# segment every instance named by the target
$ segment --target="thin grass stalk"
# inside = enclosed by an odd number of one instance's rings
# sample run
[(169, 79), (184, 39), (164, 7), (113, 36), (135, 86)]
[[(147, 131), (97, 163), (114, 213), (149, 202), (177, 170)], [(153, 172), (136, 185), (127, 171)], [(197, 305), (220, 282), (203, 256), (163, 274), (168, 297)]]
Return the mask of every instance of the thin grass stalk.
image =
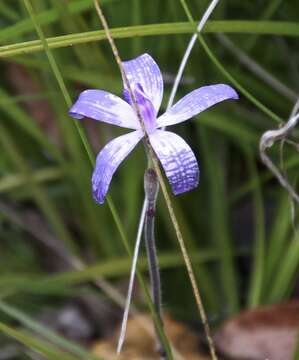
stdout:
[[(264, 113), (276, 122), (281, 123), (282, 119), (271, 110), (263, 104), (243, 87), (224, 67), (221, 63), (217, 58), (201, 35), (202, 34), (198, 34), (197, 36), (200, 43), (208, 56), (221, 73), (243, 94), (246, 98)], [(182, 6), (190, 23), (194, 24), (194, 19), (187, 4), (185, 0), (180, 0)]]
[(289, 215), (290, 207), (290, 200), (288, 195), (284, 191), (281, 195), (278, 200), (280, 202), (275, 215), (275, 219), (273, 223), (269, 237), (267, 251), (268, 256), (266, 257), (265, 262), (265, 284), (264, 293), (265, 301), (267, 301), (268, 294), (272, 287), (278, 272), (280, 271), (281, 258), (285, 256), (286, 250), (288, 247), (289, 241), (289, 237), (292, 235), (290, 230), (292, 226), (291, 219)]
[[(264, 20), (266, 19), (267, 20), (271, 18), (278, 8), (282, 2), (284, 0), (273, 0), (268, 3), (268, 4), (260, 17), (260, 19)], [(245, 45), (246, 50), (248, 53), (252, 51), (252, 50), (255, 46), (258, 40), (258, 35), (253, 35), (248, 41)]]
[(257, 62), (249, 56), (240, 48), (233, 43), (226, 35), (222, 34), (217, 34), (217, 37), (222, 45), (243, 65), (256, 76), (259, 78), (276, 91), (281, 95), (287, 98), (292, 101), (296, 101), (299, 95), (293, 90), (280, 81), (280, 80), (263, 67)]
[[(132, 9), (132, 23), (137, 25), (142, 22), (141, 2), (140, 0), (133, 0)], [(133, 39), (132, 50), (132, 51), (134, 54), (142, 52), (141, 51), (142, 45), (140, 36)]]
[[(251, 274), (250, 284), (247, 303), (248, 307), (253, 308), (264, 302), (262, 297), (265, 284), (265, 224), (264, 209), (262, 193), (257, 170), (254, 157), (249, 148), (245, 148), (245, 153), (248, 159), (248, 166), (253, 178), (257, 180), (257, 185), (253, 194), (254, 206), (253, 210), (255, 215), (255, 240), (253, 254)], [(270, 258), (272, 254), (268, 254)]]
[(38, 127), (36, 123), (32, 122), (30, 116), (26, 114), (26, 112), (21, 109), (15, 104), (9, 102), (10, 97), (8, 93), (4, 89), (0, 87), (0, 106), (1, 110), (7, 114), (20, 128), (30, 136), (54, 159), (60, 164), (64, 163), (63, 157), (61, 153), (54, 144), (50, 142), (48, 138), (43, 134), (42, 130)]
[(148, 154), (158, 178), (169, 214), (175, 230), (178, 241), (180, 246), (187, 270), (196, 302), (204, 327), (212, 359), (217, 359), (216, 354), (207, 319), (198, 287), (191, 263), (180, 228), (179, 224), (176, 218), (170, 197), (165, 183), (161, 171), (158, 160), (150, 144), (143, 120), (141, 115), (140, 110), (124, 70), (120, 56), (111, 34), (106, 20), (98, 1), (94, 0), (94, 4), (105, 31), (113, 53), (120, 70), (123, 79), (132, 100), (134, 109), (138, 117), (142, 129), (144, 133), (145, 143)]
[[(233, 196), (231, 197), (230, 202), (232, 204), (238, 201), (243, 197), (245, 196), (257, 186), (257, 181), (254, 181), (250, 180), (237, 189), (236, 189)], [(286, 170), (290, 170), (298, 166), (299, 162), (298, 156), (297, 154), (293, 156), (289, 158), (289, 160), (285, 162), (285, 166), (284, 169)], [(261, 175), (260, 176), (260, 184), (264, 184), (269, 181), (274, 177), (274, 173), (267, 171), (266, 173), (266, 171)]]
[[(240, 306), (239, 301), (237, 274), (234, 262), (234, 258), (232, 248), (231, 235), (229, 231), (228, 220), (228, 203), (226, 193), (225, 170), (225, 162), (224, 145), (219, 143), (219, 139), (212, 135), (208, 129), (200, 128), (199, 134), (205, 161), (205, 170), (209, 179), (210, 194), (209, 200), (211, 215), (210, 231), (213, 239), (217, 245), (217, 249), (222, 255), (219, 263), (221, 286), (221, 290), (226, 301), (225, 307), (229, 305), (227, 312), (230, 314), (238, 312)], [(222, 153), (222, 158), (219, 157)]]
[[(204, 33), (222, 33), (243, 34), (254, 33), (262, 35), (274, 35), (295, 37), (299, 37), (299, 24), (292, 22), (266, 21), (247, 21), (239, 20), (217, 21), (209, 21), (203, 30)], [(164, 23), (149, 25), (145, 25), (117, 28), (111, 29), (112, 35), (116, 38), (131, 38), (135, 36), (155, 36), (182, 34), (193, 34), (196, 24), (187, 22), (176, 22), (174, 23)], [(98, 41), (106, 39), (104, 31), (91, 31), (89, 32), (57, 36), (48, 38), (47, 41), (50, 49), (71, 46), (79, 44)], [(0, 46), (0, 57), (9, 57), (22, 54), (27, 54), (43, 50), (43, 43), (39, 40), (34, 40), (7, 45)], [(0, 40), (1, 38), (1, 29), (0, 31)]]
[(15, 11), (13, 7), (9, 7), (6, 3), (2, 1), (0, 4), (0, 13), (12, 21), (16, 21), (19, 20), (19, 14)]
[[(32, 183), (37, 184), (43, 183), (48, 181), (60, 179), (66, 175), (66, 170), (58, 166), (48, 166), (50, 167), (45, 167), (41, 169), (31, 171)], [(27, 184), (27, 177), (22, 174), (9, 174), (0, 179), (0, 194), (10, 192)]]
[[(0, 321), (0, 332), (7, 336), (11, 337), (18, 342), (26, 347), (22, 352), (22, 355), (27, 354), (31, 359), (36, 360), (35, 355), (43, 355), (43, 358), (50, 360), (78, 360), (78, 358), (71, 355), (62, 350), (46, 341), (37, 337), (30, 333), (19, 330), (7, 325)], [(29, 349), (33, 351), (29, 351)]]
[(298, 270), (299, 258), (299, 242), (296, 235), (292, 237), (290, 242), (284, 251), (284, 255), (278, 265), (277, 273), (275, 277), (275, 281), (272, 282), (272, 286), (267, 295), (267, 301), (270, 303), (276, 303), (286, 299), (287, 296), (290, 296), (291, 284), (295, 285), (296, 274)]
[(0, 311), (4, 313), (15, 320), (19, 321), (23, 326), (29, 329), (37, 334), (41, 335), (48, 340), (62, 349), (69, 351), (71, 353), (87, 360), (100, 360), (100, 358), (96, 356), (91, 354), (80, 346), (70, 341), (65, 339), (61, 336), (57, 334), (52, 330), (50, 330), (35, 320), (30, 318), (28, 315), (18, 309), (13, 307), (4, 301), (0, 300)]

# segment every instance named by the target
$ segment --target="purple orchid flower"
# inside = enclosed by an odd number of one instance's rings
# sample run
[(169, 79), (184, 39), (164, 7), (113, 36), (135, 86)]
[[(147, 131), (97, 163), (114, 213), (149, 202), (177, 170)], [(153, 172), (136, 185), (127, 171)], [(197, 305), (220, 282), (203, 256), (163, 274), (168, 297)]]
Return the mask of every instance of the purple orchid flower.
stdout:
[[(238, 95), (233, 88), (224, 84), (211, 85), (202, 87), (191, 92), (185, 96), (162, 115), (157, 117), (163, 95), (163, 80), (159, 67), (149, 54), (144, 54), (134, 59), (123, 63), (124, 69), (141, 113), (151, 146), (159, 159), (175, 195), (186, 192), (196, 187), (199, 181), (199, 167), (194, 154), (186, 142), (179, 136), (171, 132), (159, 129), (167, 126), (177, 124), (191, 118), (215, 104), (227, 99), (238, 99)], [(144, 135), (140, 123), (132, 105), (132, 100), (125, 86), (124, 93), (125, 101), (111, 93), (101, 90), (86, 90), (81, 93), (78, 99), (69, 111), (70, 116), (76, 119), (87, 117), (104, 122), (126, 128), (134, 129), (134, 131), (116, 138), (108, 143), (100, 152), (97, 157), (92, 179), (93, 196), (98, 203), (103, 204), (113, 175), (120, 164), (134, 148)]]

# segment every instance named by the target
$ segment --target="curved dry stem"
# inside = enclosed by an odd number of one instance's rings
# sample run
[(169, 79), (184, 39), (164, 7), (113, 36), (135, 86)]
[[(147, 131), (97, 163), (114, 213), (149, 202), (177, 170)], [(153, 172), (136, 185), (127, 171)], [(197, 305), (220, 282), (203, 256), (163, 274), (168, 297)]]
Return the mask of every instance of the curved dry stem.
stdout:
[[(298, 122), (299, 118), (299, 113), (295, 114), (298, 109), (299, 105), (299, 101), (297, 101), (292, 111), (291, 116), (287, 122), (281, 127), (279, 129), (266, 131), (262, 136), (260, 140), (259, 148), (260, 152), (260, 156), (263, 162), (274, 175), (278, 180), (281, 185), (289, 194), (293, 200), (299, 203), (299, 196), (294, 189), (287, 179), (282, 173), (279, 169), (272, 161), (270, 157), (268, 156), (266, 151), (273, 146), (275, 142), (280, 141), (286, 141), (292, 144), (287, 138), (291, 133), (296, 126)], [(295, 142), (296, 148), (298, 146)]]

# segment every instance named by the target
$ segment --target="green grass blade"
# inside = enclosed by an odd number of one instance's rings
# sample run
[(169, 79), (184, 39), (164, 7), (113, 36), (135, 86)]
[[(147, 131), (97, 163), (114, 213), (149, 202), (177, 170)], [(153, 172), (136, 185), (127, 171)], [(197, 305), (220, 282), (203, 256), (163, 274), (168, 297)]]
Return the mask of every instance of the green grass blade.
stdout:
[[(245, 196), (257, 186), (258, 184), (257, 180), (253, 179), (250, 179), (250, 180), (246, 182), (239, 188), (236, 189), (230, 200), (232, 204), (233, 203), (239, 201), (241, 198)], [(284, 168), (286, 170), (291, 170), (296, 167), (299, 163), (299, 159), (297, 154), (292, 156), (291, 156), (285, 161)], [(263, 184), (264, 184), (272, 179), (273, 179), (274, 175), (270, 172), (266, 171), (260, 175), (260, 177), (259, 181)]]
[[(66, 173), (66, 169), (59, 167), (45, 167), (45, 168), (37, 170), (31, 172), (31, 180), (33, 185), (46, 182), (60, 179), (64, 177)], [(23, 173), (16, 174), (11, 174), (3, 176), (0, 180), (0, 193), (5, 193), (13, 191), (19, 188), (26, 187), (28, 181), (27, 176)]]
[[(27, 32), (34, 30), (34, 26), (30, 19), (24, 19), (13, 25), (0, 30), (0, 41), (1, 41), (19, 36)], [(48, 25), (54, 23), (58, 21), (60, 17), (60, 12), (56, 9), (50, 9), (43, 12), (37, 15), (38, 22), (42, 25)], [(82, 0), (74, 1), (74, 0), (69, 3), (69, 11), (73, 16), (77, 13), (81, 13), (89, 9), (93, 6), (91, 0)], [(114, 1), (116, 0), (103, 0), (103, 4)]]
[(8, 101), (10, 98), (8, 93), (2, 88), (0, 88), (0, 109), (25, 132), (31, 136), (35, 140), (40, 144), (41, 148), (45, 148), (54, 158), (61, 162), (63, 161), (62, 156), (59, 151), (55, 146), (55, 145), (49, 142), (46, 135), (42, 131), (33, 120), (30, 116), (26, 114), (23, 110), (14, 103)]
[(294, 237), (289, 245), (286, 249), (283, 256), (280, 261), (278, 265), (275, 278), (272, 282), (272, 286), (268, 294), (267, 298), (267, 302), (271, 303), (275, 303), (283, 301), (290, 294), (290, 290), (295, 280), (299, 265), (299, 242), (297, 237)]
[(225, 173), (224, 168), (220, 159), (216, 154), (217, 148), (219, 153), (223, 155), (223, 150), (224, 146), (215, 147), (215, 139), (212, 139), (212, 134), (206, 129), (201, 128), (199, 136), (203, 147), (203, 151), (205, 158), (205, 170), (210, 181), (210, 217), (211, 235), (216, 244), (221, 256), (219, 264), (220, 270), (220, 276), (222, 289), (229, 309), (229, 313), (237, 312), (239, 305), (239, 301), (238, 290), (234, 260), (232, 252), (231, 236), (229, 232), (228, 219), (226, 214), (228, 213), (228, 202), (226, 198), (226, 185), (224, 181), (225, 177)]
[(61, 240), (64, 240), (70, 249), (74, 249), (75, 243), (72, 238), (72, 237), (62, 221), (58, 212), (52, 201), (42, 187), (32, 182), (31, 177), (31, 173), (30, 169), (27, 165), (27, 163), (17, 146), (13, 141), (11, 136), (4, 126), (0, 122), (0, 142), (2, 145), (5, 152), (7, 153), (15, 167), (21, 172), (26, 179), (27, 186), (29, 190), (31, 195), (46, 217)]
[[(283, 0), (271, 0), (267, 5), (265, 9), (262, 13), (260, 19), (263, 20), (267, 20), (271, 18), (281, 4)], [(251, 39), (250, 38), (248, 42), (246, 45), (246, 49), (248, 52), (252, 51), (258, 40), (259, 35), (253, 35)]]
[[(275, 35), (299, 37), (299, 25), (298, 23), (270, 21), (266, 22), (256, 21), (241, 21), (236, 20), (232, 21), (208, 21), (202, 33), (231, 33), (240, 34), (255, 33), (263, 35)], [(116, 39), (132, 38), (137, 36), (141, 37), (148, 36), (174, 35), (181, 34), (191, 34), (195, 31), (196, 23), (183, 22), (181, 23), (163, 23), (159, 24), (135, 26), (110, 29), (112, 36)], [(107, 39), (103, 30), (82, 33), (65, 35), (56, 37), (48, 38), (47, 42), (50, 49), (71, 46), (79, 44), (103, 40)], [(41, 51), (43, 50), (43, 45), (41, 40), (35, 40), (0, 47), (0, 57), (7, 57)]]
[(69, 351), (71, 353), (87, 360), (100, 360), (99, 358), (90, 354), (90, 353), (79, 346), (65, 339), (51, 330), (40, 324), (31, 318), (21, 311), (6, 303), (0, 300), (0, 311), (4, 313), (10, 317), (20, 322), (23, 326), (32, 331), (42, 336), (51, 342), (65, 350)]
[[(130, 258), (125, 258), (114, 258), (93, 265), (87, 266), (83, 270), (67, 271), (62, 273), (46, 276), (47, 275), (25, 274), (20, 275), (8, 274), (4, 274), (0, 276), (0, 285), (1, 293), (8, 288), (12, 290), (10, 295), (19, 293), (46, 294), (57, 290), (79, 285), (86, 282), (95, 280), (99, 277), (110, 279), (118, 278), (121, 276), (129, 274), (131, 265)], [(221, 255), (215, 249), (205, 249), (198, 253), (192, 253), (191, 258), (194, 263), (199, 265), (210, 264), (216, 264), (221, 259)], [(179, 255), (173, 252), (159, 254), (159, 262), (161, 270), (171, 270), (185, 266), (183, 261)], [(138, 263), (139, 271), (147, 272), (147, 257), (141, 256)], [(237, 252), (233, 256), (244, 256), (245, 252)]]
[[(267, 115), (275, 121), (279, 123), (283, 120), (268, 108), (263, 104), (249, 92), (229, 73), (222, 64), (216, 57), (215, 55), (201, 35), (202, 34), (198, 34), (198, 40), (202, 46), (208, 56), (221, 73), (249, 100), (258, 108)], [(193, 24), (194, 20), (187, 5), (185, 0), (180, 0), (180, 1), (188, 19), (189, 19), (190, 25)]]
[(11, 7), (8, 5), (3, 1), (1, 2), (0, 3), (0, 13), (8, 19), (12, 21), (20, 20), (19, 19), (19, 14), (15, 11), (13, 7)]
[(292, 231), (291, 220), (290, 203), (290, 199), (288, 195), (282, 194), (279, 199), (279, 206), (275, 215), (275, 220), (271, 229), (271, 232), (269, 236), (267, 253), (272, 255), (266, 257), (266, 267), (265, 290), (265, 295), (268, 294), (273, 284), (276, 280), (276, 276), (278, 275), (278, 271), (277, 271), (280, 267), (282, 256), (284, 257), (289, 241), (290, 231)]
[[(265, 268), (265, 227), (264, 210), (262, 194), (260, 185), (258, 184), (255, 188), (253, 196), (254, 206), (255, 237), (254, 242), (254, 248), (252, 261), (251, 278), (250, 283), (247, 303), (248, 307), (252, 308), (262, 304), (262, 294), (264, 286)], [(257, 182), (259, 178), (256, 167), (255, 160), (252, 153), (250, 149), (245, 149), (245, 152), (247, 155), (248, 166), (251, 174), (251, 177), (256, 179)]]
[(49, 360), (78, 360), (78, 358), (68, 354), (58, 349), (51, 344), (43, 340), (38, 339), (37, 337), (30, 333), (26, 333), (23, 331), (17, 330), (1, 322), (0, 323), (0, 331), (6, 335), (13, 338), (30, 349), (39, 354), (45, 356)]

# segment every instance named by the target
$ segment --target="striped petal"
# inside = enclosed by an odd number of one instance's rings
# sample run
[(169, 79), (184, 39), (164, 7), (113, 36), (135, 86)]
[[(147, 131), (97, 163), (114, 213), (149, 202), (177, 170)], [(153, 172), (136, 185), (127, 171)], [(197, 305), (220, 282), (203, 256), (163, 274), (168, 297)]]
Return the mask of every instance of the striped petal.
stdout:
[(131, 106), (126, 102), (120, 98), (108, 92), (101, 90), (85, 90), (80, 95), (78, 99), (69, 111), (69, 115), (76, 119), (82, 119), (83, 117), (87, 117), (107, 123), (131, 129), (139, 129), (140, 125), (137, 117)]
[(186, 192), (198, 186), (199, 179), (199, 170), (197, 161), (194, 154), (188, 144), (179, 136), (171, 132), (159, 130), (157, 130), (149, 136), (150, 142), (163, 167), (170, 184), (175, 195)]
[(108, 143), (100, 152), (97, 157), (96, 161), (96, 165), (93, 173), (92, 180), (92, 189), (94, 198), (98, 203), (103, 204), (113, 175), (117, 169), (120, 164), (134, 148), (143, 136), (143, 132), (141, 130), (137, 130), (128, 134), (118, 137)]
[(239, 99), (238, 95), (235, 90), (231, 87), (227, 85), (223, 84), (219, 84), (215, 85), (211, 85), (202, 87), (191, 92), (180, 100), (161, 116), (157, 119), (158, 127), (162, 127), (171, 125), (179, 123), (189, 119), (193, 117), (201, 112), (222, 101), (230, 99)]
[(162, 76), (160, 70), (158, 66), (151, 56), (147, 54), (143, 54), (135, 59), (128, 61), (123, 62), (124, 69), (129, 81), (132, 86), (135, 85), (140, 84), (143, 90), (145, 95), (152, 103), (154, 107), (157, 114), (161, 104), (163, 95), (163, 81)]

